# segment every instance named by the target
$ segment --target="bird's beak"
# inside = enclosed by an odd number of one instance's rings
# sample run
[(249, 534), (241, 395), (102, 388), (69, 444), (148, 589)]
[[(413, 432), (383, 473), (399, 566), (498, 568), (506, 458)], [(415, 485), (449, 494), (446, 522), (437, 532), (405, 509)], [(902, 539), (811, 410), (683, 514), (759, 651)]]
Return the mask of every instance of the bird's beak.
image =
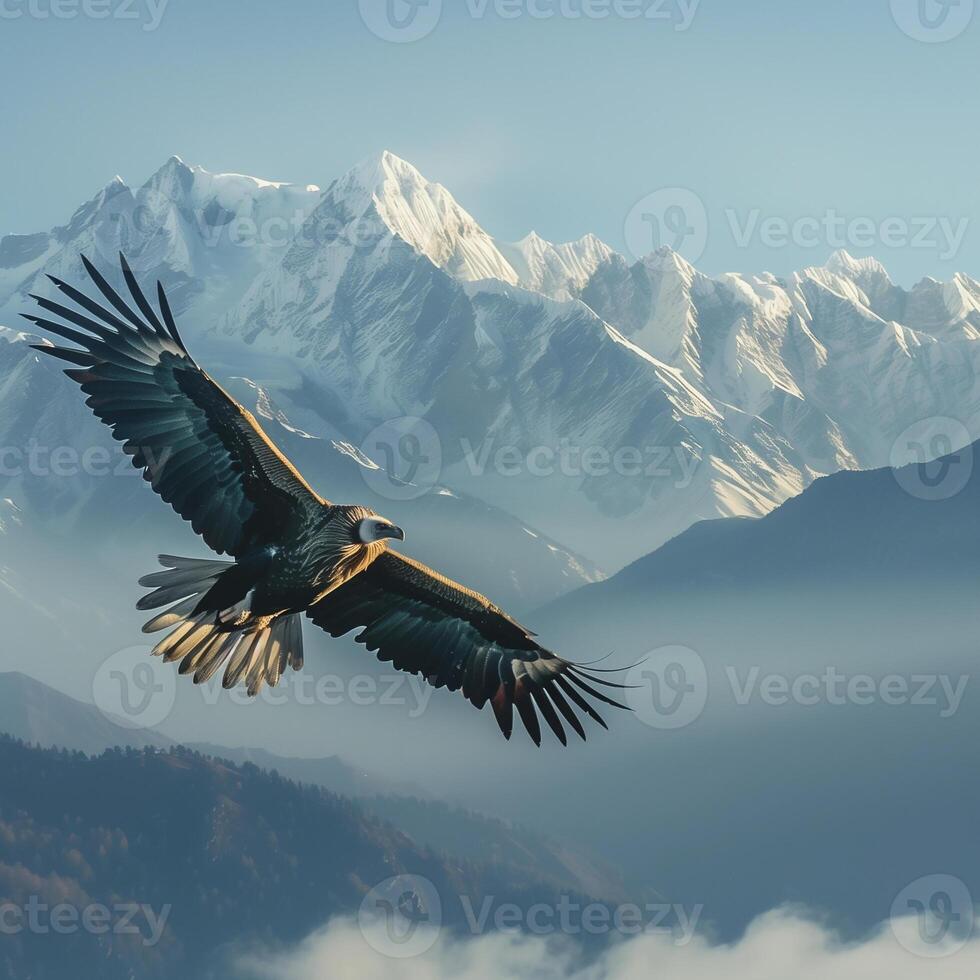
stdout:
[(385, 529), (384, 536), (392, 538), (401, 541), (405, 541), (405, 533), (403, 529), (395, 525), (390, 525)]

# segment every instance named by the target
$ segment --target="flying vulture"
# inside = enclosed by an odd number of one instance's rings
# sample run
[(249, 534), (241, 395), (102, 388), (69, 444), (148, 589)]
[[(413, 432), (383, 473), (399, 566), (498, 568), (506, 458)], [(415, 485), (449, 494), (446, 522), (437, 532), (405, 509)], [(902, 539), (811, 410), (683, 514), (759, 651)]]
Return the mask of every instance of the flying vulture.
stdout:
[(504, 737), (510, 738), (515, 708), (532, 739), (540, 746), (539, 713), (564, 745), (565, 724), (585, 739), (580, 713), (607, 727), (588, 699), (625, 707), (596, 687), (621, 687), (540, 647), (529, 631), (484, 597), (389, 547), (406, 536), (399, 527), (365, 507), (333, 504), (317, 494), (262, 430), (257, 420), (195, 363), (181, 339), (163, 286), (157, 282), (158, 310), (149, 303), (124, 257), (119, 256), (131, 303), (83, 256), (85, 268), (104, 300), (96, 301), (59, 278), (48, 277), (77, 309), (33, 295), (42, 310), (58, 319), (24, 314), (29, 321), (76, 346), (34, 345), (34, 349), (72, 364), (64, 373), (80, 385), (92, 410), (111, 429), (147, 482), (217, 553), (231, 556), (232, 562), (159, 556), (164, 569), (139, 581), (152, 590), (138, 602), (138, 609), (161, 610), (143, 628), (148, 633), (169, 631), (153, 650), (201, 685), (222, 670), (225, 689), (244, 683), (251, 697), (303, 663), (302, 614), (336, 638), (358, 629), (356, 640), (396, 668), (424, 676), (433, 686), (459, 690), (477, 709), (489, 702)]

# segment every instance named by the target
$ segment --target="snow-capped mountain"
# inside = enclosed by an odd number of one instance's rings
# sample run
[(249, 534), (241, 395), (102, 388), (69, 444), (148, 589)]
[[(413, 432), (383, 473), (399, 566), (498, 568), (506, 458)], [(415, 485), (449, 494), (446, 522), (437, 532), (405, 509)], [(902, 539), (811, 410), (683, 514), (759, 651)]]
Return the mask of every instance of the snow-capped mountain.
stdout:
[(434, 264), (460, 280), (469, 281), (492, 278), (512, 283), (519, 281), (515, 271), (501, 254), (493, 240), (441, 185), (429, 182), (412, 165), (386, 151), (356, 167), (328, 189), (326, 207), (321, 207), (320, 224), (326, 215), (336, 218), (345, 229), (360, 224), (369, 238), (387, 231), (398, 237)]
[(30, 306), (28, 293), (53, 294), (45, 273), (74, 282), (84, 277), (80, 252), (101, 265), (116, 265), (119, 251), (124, 251), (136, 273), (162, 279), (174, 296), (175, 307), (206, 318), (235, 300), (264, 266), (277, 257), (318, 202), (321, 193), (316, 185), (298, 186), (235, 174), (212, 174), (200, 167), (190, 167), (174, 155), (140, 187), (132, 189), (118, 176), (76, 212), (66, 224), (47, 233), (5, 236), (0, 242), (0, 310), (12, 316)]
[(519, 284), (525, 288), (556, 299), (568, 299), (581, 290), (589, 281), (598, 268), (615, 254), (611, 248), (593, 235), (589, 234), (575, 242), (553, 244), (543, 239), (534, 231), (515, 244), (498, 243), (497, 247), (515, 271)]
[[(303, 435), (310, 446), (343, 446), (349, 462), (384, 464), (363, 442), (378, 423), (406, 416), (424, 418), (442, 465), (432, 484), (510, 514), (554, 548), (585, 554), (610, 570), (652, 549), (701, 518), (763, 515), (823, 473), (885, 465), (898, 436), (911, 424), (935, 417), (954, 419), (968, 437), (980, 436), (980, 284), (962, 275), (945, 284), (926, 279), (909, 292), (894, 285), (879, 262), (838, 253), (825, 265), (782, 279), (766, 274), (707, 277), (667, 248), (632, 264), (593, 236), (556, 246), (533, 233), (514, 245), (495, 240), (442, 186), (428, 181), (410, 164), (385, 151), (318, 191), (234, 175), (212, 175), (173, 158), (137, 191), (115, 180), (63, 226), (45, 235), (9, 236), (0, 243), (0, 323), (27, 306), (27, 292), (48, 289), (43, 271), (78, 281), (80, 249), (110, 266), (121, 244), (141, 276), (161, 278), (175, 293), (186, 336), (220, 376), (253, 379), (242, 394), (277, 404), (278, 439)], [(79, 426), (77, 399), (61, 402), (67, 386), (38, 371), (34, 358), (3, 357), (16, 335), (0, 339), (0, 399), (4, 438), (19, 446), (39, 427), (49, 444), (62, 416), (65, 430)]]
[(770, 275), (706, 277), (666, 249), (631, 267), (617, 256), (598, 272), (583, 291), (581, 298), (640, 347), (678, 369), (713, 402), (764, 420), (795, 449), (811, 472), (828, 473), (840, 468), (870, 468), (887, 463), (896, 440), (909, 425), (925, 419), (945, 417), (961, 423), (963, 432), (976, 435), (980, 408), (978, 325), (980, 321), (980, 284), (961, 275), (947, 285), (925, 279), (908, 293), (893, 284), (881, 264), (837, 252), (823, 268), (809, 268), (782, 281)]

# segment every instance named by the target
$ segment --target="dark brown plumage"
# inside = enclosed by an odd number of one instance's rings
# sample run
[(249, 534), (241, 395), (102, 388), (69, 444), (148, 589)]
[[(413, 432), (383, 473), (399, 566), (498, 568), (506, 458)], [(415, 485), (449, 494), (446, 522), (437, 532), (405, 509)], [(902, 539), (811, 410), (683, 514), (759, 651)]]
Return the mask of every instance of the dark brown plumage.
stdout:
[(319, 496), (267, 437), (256, 420), (194, 362), (181, 339), (163, 287), (157, 283), (159, 310), (153, 310), (122, 255), (122, 270), (135, 310), (83, 256), (85, 267), (110, 309), (55, 277), (52, 282), (78, 309), (35, 296), (40, 308), (58, 320), (24, 314), (29, 321), (77, 346), (36, 345), (34, 349), (71, 363), (65, 373), (80, 385), (94, 414), (108, 425), (156, 492), (218, 553), (232, 556), (233, 562), (160, 556), (165, 569), (140, 581), (153, 590), (138, 603), (140, 609), (165, 609), (143, 627), (148, 632), (171, 630), (153, 651), (202, 684), (222, 670), (225, 687), (244, 683), (253, 697), (264, 684), (275, 685), (287, 669), (303, 665), (302, 614), (335, 637), (360, 629), (356, 640), (399, 669), (422, 675), (435, 686), (458, 690), (479, 709), (490, 703), (501, 731), (511, 737), (514, 708), (534, 741), (540, 745), (539, 714), (564, 745), (566, 725), (585, 739), (579, 712), (606, 726), (588, 698), (624, 708), (596, 687), (622, 688), (539, 647), (532, 634), (481, 595), (388, 548), (390, 540), (404, 538), (400, 529), (365, 507), (336, 505)]

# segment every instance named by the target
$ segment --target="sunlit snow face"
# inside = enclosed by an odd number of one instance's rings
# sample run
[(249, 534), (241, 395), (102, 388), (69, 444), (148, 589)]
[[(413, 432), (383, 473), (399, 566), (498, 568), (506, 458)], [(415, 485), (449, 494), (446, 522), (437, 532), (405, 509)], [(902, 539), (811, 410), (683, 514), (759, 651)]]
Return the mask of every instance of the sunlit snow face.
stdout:
[(381, 517), (368, 517), (358, 522), (356, 533), (359, 541), (365, 545), (389, 538), (403, 541), (405, 537), (404, 531), (396, 525)]

